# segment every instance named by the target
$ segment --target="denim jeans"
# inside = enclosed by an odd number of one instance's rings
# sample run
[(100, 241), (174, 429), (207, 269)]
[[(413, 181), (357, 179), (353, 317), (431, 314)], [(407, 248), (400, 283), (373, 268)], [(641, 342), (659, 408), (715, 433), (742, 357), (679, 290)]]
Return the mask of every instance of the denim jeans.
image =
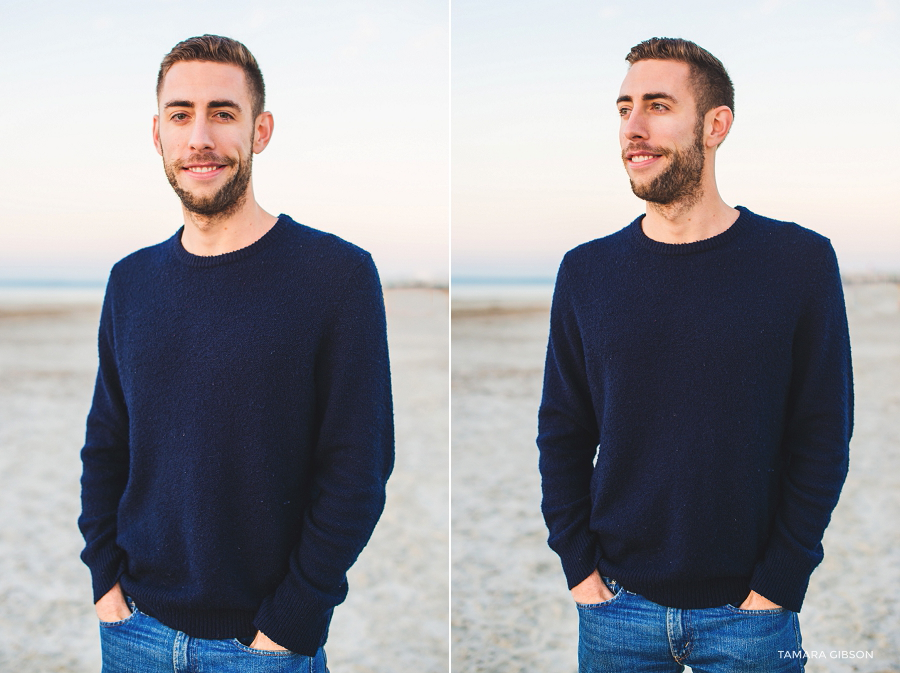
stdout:
[(796, 613), (783, 609), (749, 611), (729, 605), (705, 609), (678, 609), (661, 606), (623, 588), (616, 581), (603, 577), (615, 597), (602, 603), (587, 605), (578, 604), (579, 620), (579, 673), (655, 673), (682, 672), (687, 664), (696, 673), (762, 673), (803, 672), (806, 657), (802, 652), (800, 631)]
[(129, 601), (133, 615), (119, 622), (100, 622), (102, 661), (102, 673), (328, 673), (324, 651), (321, 647), (313, 658), (288, 651), (268, 651), (252, 649), (237, 639), (213, 640), (195, 638), (165, 626), (155, 619), (137, 610), (133, 602)]

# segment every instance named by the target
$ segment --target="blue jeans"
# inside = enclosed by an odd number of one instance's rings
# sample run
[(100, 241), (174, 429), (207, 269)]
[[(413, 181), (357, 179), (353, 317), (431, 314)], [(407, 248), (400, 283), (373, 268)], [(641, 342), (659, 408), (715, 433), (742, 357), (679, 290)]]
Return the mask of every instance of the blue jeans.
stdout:
[(195, 638), (165, 626), (155, 619), (137, 610), (133, 602), (129, 601), (133, 615), (119, 622), (100, 622), (102, 661), (102, 673), (328, 673), (324, 651), (321, 647), (313, 658), (288, 651), (266, 651), (253, 649), (236, 639), (214, 640)]
[(801, 648), (801, 637), (796, 613), (783, 609), (748, 611), (729, 605), (705, 609), (678, 609), (661, 606), (623, 588), (616, 581), (603, 577), (615, 597), (603, 603), (587, 605), (578, 604), (579, 620), (579, 673), (679, 673), (688, 665), (696, 673), (762, 673), (803, 672), (806, 657)]

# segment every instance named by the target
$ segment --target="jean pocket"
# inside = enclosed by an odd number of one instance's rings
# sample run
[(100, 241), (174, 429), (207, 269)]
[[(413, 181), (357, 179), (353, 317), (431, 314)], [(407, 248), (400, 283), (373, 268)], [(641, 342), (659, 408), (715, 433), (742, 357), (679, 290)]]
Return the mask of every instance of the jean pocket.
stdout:
[(305, 656), (296, 653), (290, 650), (265, 650), (253, 648), (245, 644), (235, 637), (229, 642), (234, 646), (246, 653), (262, 656), (275, 657), (301, 657)]
[(99, 620), (99, 623), (102, 628), (112, 628), (124, 625), (130, 622), (135, 618), (138, 612), (132, 603), (130, 606), (132, 610), (131, 614), (125, 618), (121, 620), (113, 621), (107, 621)]
[(618, 582), (607, 577), (602, 577), (605, 585), (614, 595), (608, 600), (597, 603), (582, 603), (576, 602), (576, 606), (581, 610), (590, 610), (602, 608), (611, 604), (620, 598), (625, 592)]
[(771, 609), (755, 610), (742, 609), (732, 604), (726, 604), (724, 608), (736, 614), (759, 615), (775, 615), (783, 613), (787, 610), (783, 607), (773, 608)]

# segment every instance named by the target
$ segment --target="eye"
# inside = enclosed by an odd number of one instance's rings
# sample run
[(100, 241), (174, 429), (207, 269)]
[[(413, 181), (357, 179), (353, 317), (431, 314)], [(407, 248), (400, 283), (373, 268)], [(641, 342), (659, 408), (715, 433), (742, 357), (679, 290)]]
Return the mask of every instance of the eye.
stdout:
[(230, 120), (235, 119), (233, 115), (226, 111), (219, 111), (215, 113), (214, 117), (225, 120)]
[(621, 117), (625, 117), (630, 111), (630, 108), (626, 107), (623, 106), (618, 109), (619, 114)]
[(664, 111), (668, 110), (667, 106), (663, 104), (658, 102), (653, 102), (655, 103), (651, 103), (651, 109), (655, 111)]
[(171, 115), (170, 119), (173, 121), (183, 121), (187, 119), (188, 115), (182, 112), (178, 112)]

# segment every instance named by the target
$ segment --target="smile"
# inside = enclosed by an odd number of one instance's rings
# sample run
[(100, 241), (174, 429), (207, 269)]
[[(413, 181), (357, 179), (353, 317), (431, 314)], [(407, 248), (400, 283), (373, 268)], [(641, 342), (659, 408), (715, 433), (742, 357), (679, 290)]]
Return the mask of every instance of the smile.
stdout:
[(195, 165), (183, 166), (182, 170), (193, 179), (203, 181), (217, 179), (225, 169), (227, 165), (221, 164), (208, 164), (204, 165)]
[(643, 169), (654, 164), (657, 160), (662, 158), (662, 154), (638, 153), (626, 155), (626, 166), (635, 169)]

